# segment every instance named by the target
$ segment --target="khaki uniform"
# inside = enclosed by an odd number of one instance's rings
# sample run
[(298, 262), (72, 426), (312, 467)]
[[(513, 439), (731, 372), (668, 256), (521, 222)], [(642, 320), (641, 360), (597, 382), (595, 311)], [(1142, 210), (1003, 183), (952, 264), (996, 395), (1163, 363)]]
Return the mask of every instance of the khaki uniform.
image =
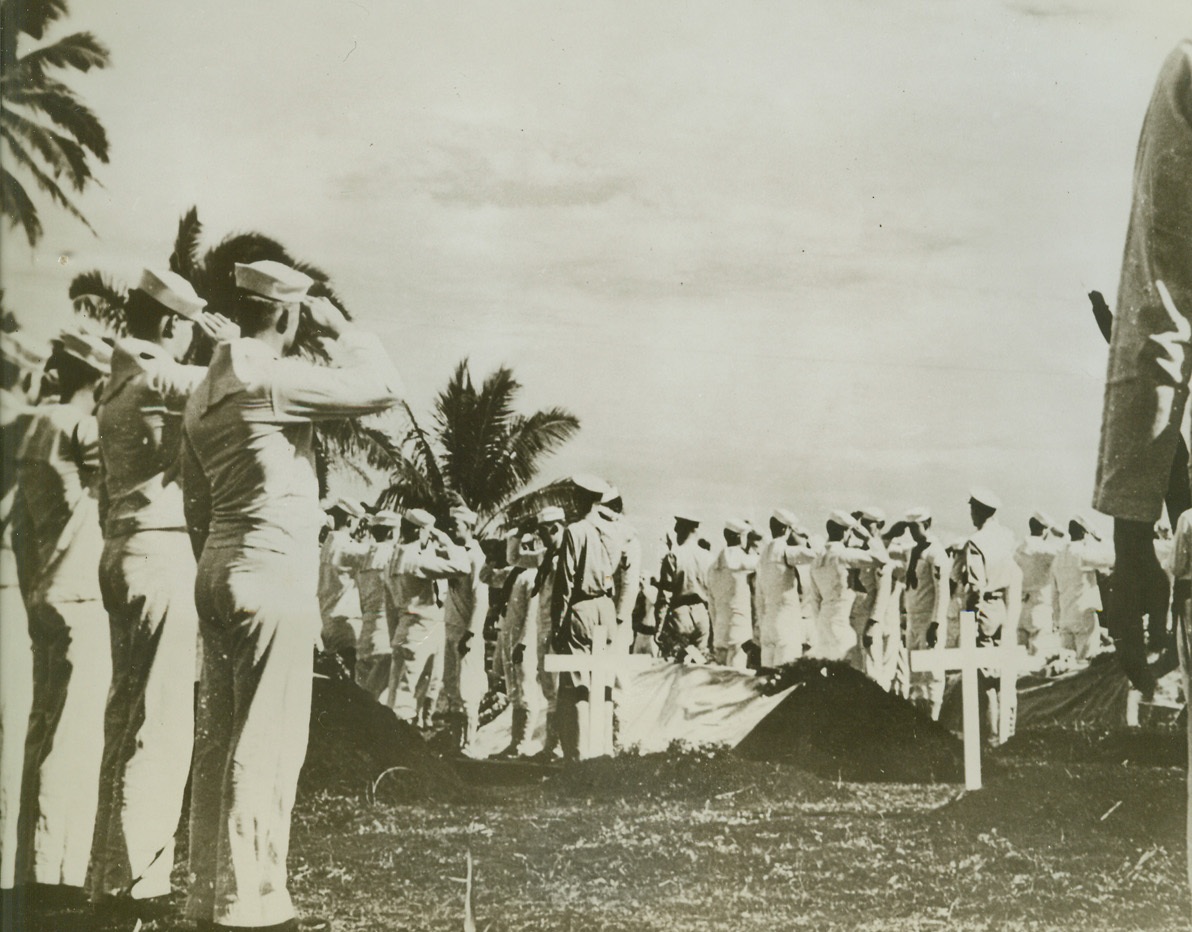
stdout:
[(694, 535), (682, 544), (674, 547), (663, 559), (659, 574), (658, 597), (655, 603), (655, 613), (659, 651), (666, 659), (680, 659), (688, 646), (708, 656), (710, 646), (710, 632), (708, 575), (711, 559), (709, 554), (698, 546)]
[(12, 550), (11, 533), (12, 506), (16, 491), (17, 453), (20, 441), (16, 417), (28, 409), (23, 397), (0, 389), (0, 446), (3, 450), (3, 467), (0, 471), (0, 522), (4, 523), (0, 536), (0, 889), (9, 890), (15, 886), (17, 838), (25, 744), (33, 689), (33, 664), (27, 616), (17, 579), (16, 560)]
[(202, 546), (195, 593), (204, 648), (193, 771), (190, 828), (190, 869), (193, 879), (186, 911), (190, 918), (232, 925), (265, 925), (285, 922), (294, 915), (285, 876), (291, 812), (308, 736), (313, 650), (321, 625), (317, 592), (320, 514), (313, 442), (313, 421), (385, 411), (399, 399), (400, 381), (376, 337), (350, 330), (335, 341), (344, 367), (333, 369), (279, 357), (263, 342), (246, 337), (217, 347), (207, 375), (189, 399), (184, 424), (185, 490), (188, 522)]
[(82, 887), (85, 883), (95, 822), (103, 746), (103, 714), (111, 676), (111, 646), (100, 594), (98, 569), (103, 546), (95, 489), (98, 479), (98, 431), (95, 418), (75, 403), (39, 406), (18, 417), (18, 433), (22, 437), (18, 461), (18, 487), (11, 524), (19, 580), (26, 607), (33, 658), (33, 696), (26, 740), (16, 872), (16, 881)]
[(206, 372), (204, 368), (180, 365), (160, 346), (130, 337), (115, 345), (111, 377), (101, 395), (98, 415), (106, 545), (98, 573), (111, 632), (113, 678), (105, 714), (105, 746), (89, 885), (92, 898), (128, 893), (136, 899), (168, 895), (174, 859), (174, 838), (190, 766), (194, 731), (194, 679), (198, 626), (194, 597), (195, 564), (185, 526), (182, 494), (176, 473), (182, 413), (187, 397)]

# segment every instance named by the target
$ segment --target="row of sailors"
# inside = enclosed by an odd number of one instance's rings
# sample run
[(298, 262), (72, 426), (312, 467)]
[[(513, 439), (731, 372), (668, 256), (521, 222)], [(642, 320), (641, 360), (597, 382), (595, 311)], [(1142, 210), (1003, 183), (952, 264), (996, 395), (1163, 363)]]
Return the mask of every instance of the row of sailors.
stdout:
[[(313, 649), (320, 630), (316, 592), (318, 506), (312, 422), (384, 412), (400, 401), (400, 379), (377, 339), (354, 328), (329, 301), (309, 296), (312, 278), (279, 262), (236, 264), (234, 322), (207, 309), (188, 281), (173, 272), (146, 270), (124, 308), (128, 337), (113, 341), (79, 326), (62, 332), (44, 365), (20, 338), (4, 337), (4, 565), (0, 567), (3, 688), (0, 692), (0, 889), (24, 888), (29, 897), (59, 902), (84, 889), (107, 926), (132, 928), (166, 910), (184, 789), (191, 780), (187, 916), (201, 928), (298, 928), (285, 881), (290, 815), (308, 735)], [(322, 368), (292, 357), (303, 319), (319, 334), (336, 365)], [(210, 367), (184, 363), (204, 342), (211, 351)]]

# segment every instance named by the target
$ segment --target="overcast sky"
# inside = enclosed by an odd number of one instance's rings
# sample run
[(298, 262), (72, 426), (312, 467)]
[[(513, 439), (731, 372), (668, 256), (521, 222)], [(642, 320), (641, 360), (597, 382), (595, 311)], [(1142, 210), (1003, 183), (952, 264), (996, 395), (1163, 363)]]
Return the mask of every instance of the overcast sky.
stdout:
[(1097, 288), (1114, 301), (1138, 130), (1162, 58), (1192, 27), (1188, 0), (806, 0), (768, 3), (630, 2), (457, 4), (371, 0), (209, 0), (199, 3), (129, 0), (75, 5), (66, 29), (91, 29), (112, 48), (112, 68), (71, 81), (109, 128), (113, 159), (80, 203), (100, 237), (46, 208), (46, 237), (34, 252), (7, 234), (2, 257), (5, 299), (28, 329), (47, 334), (66, 318), (69, 278), (93, 266), (134, 282), (140, 266), (166, 262), (178, 216), (195, 203), (211, 242), (232, 231), (261, 230), (328, 271), (358, 319), (379, 333), (406, 377), (414, 410), (425, 410), (459, 358), (469, 357), (478, 376), (505, 362), (523, 379), (527, 405), (563, 404), (582, 418), (582, 433), (544, 468), (543, 480), (583, 469), (617, 482), (647, 540), (659, 536), (674, 509), (694, 510), (712, 525), (735, 513), (758, 520), (785, 504), (817, 527), (832, 507), (932, 505), (949, 534), (966, 528), (965, 489), (983, 483), (1003, 495), (1006, 522), (1019, 527), (1036, 507), (1062, 518), (1089, 505), (1106, 353), (1084, 295)]

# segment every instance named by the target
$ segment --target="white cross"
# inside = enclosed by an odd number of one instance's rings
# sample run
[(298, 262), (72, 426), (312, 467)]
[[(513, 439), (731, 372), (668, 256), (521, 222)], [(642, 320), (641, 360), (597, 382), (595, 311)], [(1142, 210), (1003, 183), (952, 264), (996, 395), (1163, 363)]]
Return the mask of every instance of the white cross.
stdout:
[(658, 660), (646, 655), (629, 655), (609, 647), (610, 632), (606, 626), (597, 626), (592, 633), (592, 653), (559, 654), (549, 653), (542, 657), (544, 672), (557, 673), (565, 672), (586, 675), (589, 698), (589, 727), (587, 731), (587, 747), (579, 747), (580, 759), (613, 755), (612, 736), (605, 728), (604, 695), (615, 683), (617, 672), (654, 665)]
[[(978, 677), (979, 668), (992, 668), (999, 671), (999, 716), (998, 741), (1008, 740), (1011, 724), (1012, 704), (1009, 697), (1016, 691), (1017, 673), (1024, 665), (1019, 656), (1020, 652), (1016, 644), (997, 645), (976, 648), (977, 623), (975, 613), (967, 611), (960, 614), (959, 646), (955, 648), (940, 647), (909, 651), (909, 665), (912, 672), (929, 671), (942, 674), (959, 669), (962, 683), (962, 720), (966, 789), (975, 790), (982, 787)], [(1014, 636), (1014, 632), (1003, 627), (1003, 638)]]

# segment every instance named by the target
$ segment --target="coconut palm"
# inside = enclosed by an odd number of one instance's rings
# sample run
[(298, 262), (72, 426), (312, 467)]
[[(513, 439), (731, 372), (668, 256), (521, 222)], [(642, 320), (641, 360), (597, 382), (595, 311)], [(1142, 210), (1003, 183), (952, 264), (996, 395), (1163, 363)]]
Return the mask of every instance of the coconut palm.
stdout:
[[(476, 388), (466, 359), (458, 364), (448, 383), (435, 402), (429, 431), (406, 406), (411, 427), (392, 461), (393, 482), (382, 498), (382, 504), (400, 507), (424, 507), (442, 519), (453, 505), (463, 503), (479, 514), (483, 525), (502, 515), (520, 514), (528, 503), (525, 496), (516, 497), (538, 473), (543, 458), (571, 438), (580, 429), (578, 418), (558, 406), (522, 415), (515, 410), (515, 400), (521, 386), (508, 367), (499, 367)], [(544, 490), (528, 493), (533, 503), (554, 498)], [(565, 495), (564, 484), (557, 484), (556, 494)]]
[(75, 33), (20, 55), (18, 48), (22, 35), (41, 42), (49, 27), (68, 12), (66, 0), (0, 0), (0, 134), (5, 144), (5, 168), (0, 169), (0, 208), (12, 226), (21, 226), (31, 246), (38, 241), (43, 231), (36, 204), (9, 166), (29, 176), (52, 201), (92, 229), (63, 189), (67, 185), (80, 193), (93, 178), (90, 158), (108, 162), (108, 140), (101, 122), (53, 72), (66, 68), (84, 72), (109, 65), (109, 52), (90, 32)]

